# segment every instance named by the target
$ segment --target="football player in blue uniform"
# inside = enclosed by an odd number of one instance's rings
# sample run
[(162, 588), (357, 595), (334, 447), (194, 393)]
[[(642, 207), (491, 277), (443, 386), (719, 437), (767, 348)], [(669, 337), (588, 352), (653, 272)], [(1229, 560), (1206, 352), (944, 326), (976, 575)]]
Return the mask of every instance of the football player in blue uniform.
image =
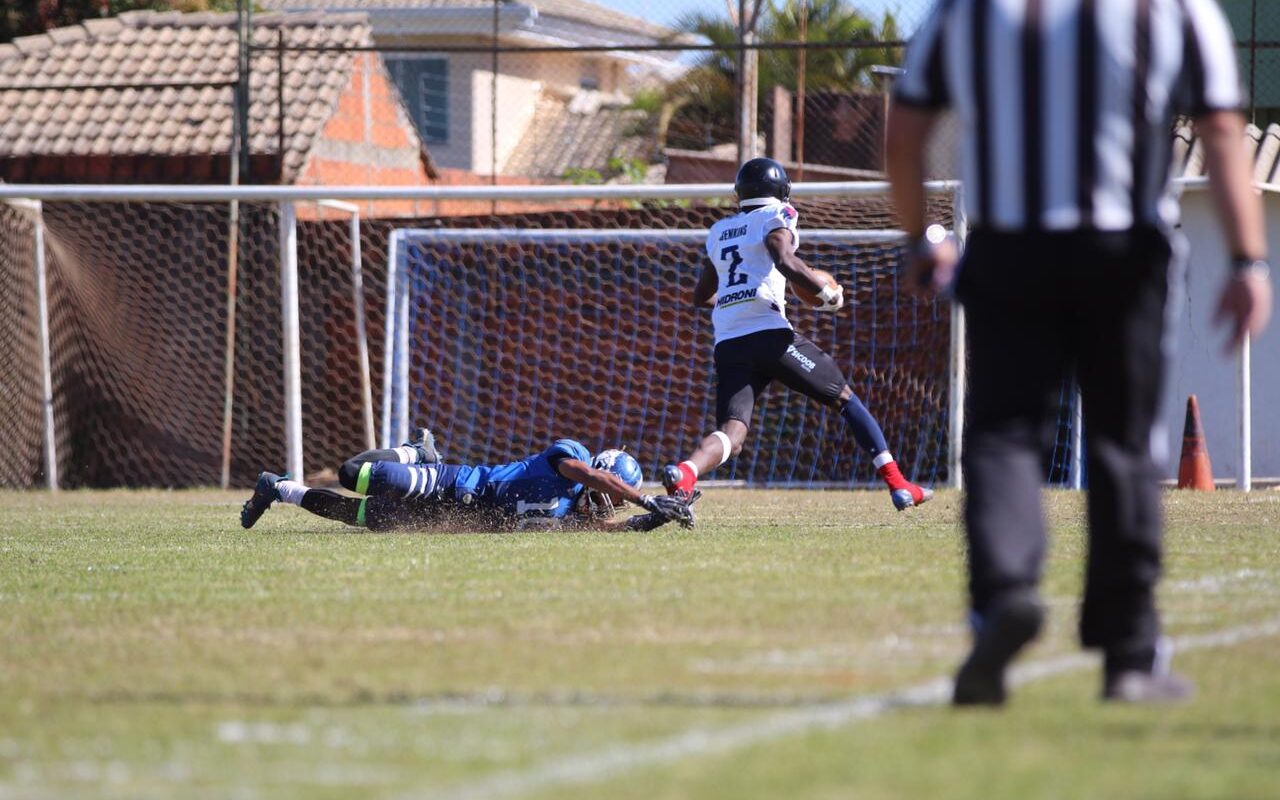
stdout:
[[(559, 439), (543, 451), (509, 463), (497, 465), (450, 465), (441, 463), (431, 433), (424, 429), (422, 439), (395, 449), (366, 451), (344, 463), (338, 472), (341, 486), (365, 497), (351, 497), (323, 489), (312, 489), (296, 481), (266, 471), (260, 474), (253, 496), (242, 506), (241, 525), (249, 529), (276, 500), (295, 505), (320, 516), (375, 531), (440, 526), (487, 530), (564, 527), (649, 531), (673, 520), (692, 528), (694, 520), (689, 502), (682, 499), (641, 494), (642, 471), (634, 456), (613, 448), (592, 456), (585, 446), (572, 439)], [(627, 503), (635, 504), (648, 512), (619, 522), (612, 519), (615, 509)]]

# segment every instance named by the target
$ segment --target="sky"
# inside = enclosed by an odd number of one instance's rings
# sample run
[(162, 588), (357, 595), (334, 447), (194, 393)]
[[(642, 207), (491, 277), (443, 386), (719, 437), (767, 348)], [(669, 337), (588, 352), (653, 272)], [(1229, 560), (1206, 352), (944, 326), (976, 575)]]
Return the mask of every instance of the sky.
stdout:
[[(701, 11), (720, 14), (725, 8), (725, 0), (593, 0), (598, 3), (661, 24), (670, 24), (688, 11)], [(898, 12), (900, 25), (908, 32), (914, 29), (914, 22), (933, 5), (932, 0), (851, 0), (853, 5), (863, 10), (868, 17), (878, 21), (886, 10)]]

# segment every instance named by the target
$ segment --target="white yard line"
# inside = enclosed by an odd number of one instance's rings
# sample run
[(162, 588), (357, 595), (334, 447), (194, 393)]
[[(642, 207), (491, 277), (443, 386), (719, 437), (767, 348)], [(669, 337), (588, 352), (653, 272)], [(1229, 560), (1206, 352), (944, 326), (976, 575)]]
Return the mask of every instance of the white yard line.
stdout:
[[(480, 800), (515, 797), (560, 786), (602, 781), (633, 770), (678, 762), (692, 757), (722, 754), (809, 731), (834, 729), (887, 714), (901, 708), (942, 705), (950, 701), (951, 678), (940, 678), (884, 694), (853, 697), (832, 703), (771, 714), (763, 718), (721, 728), (695, 728), (650, 742), (615, 745), (598, 750), (551, 760), (527, 769), (507, 771), (429, 794), (427, 799)], [(1226, 647), (1261, 638), (1280, 636), (1280, 617), (1258, 623), (1175, 639), (1177, 651)], [(1080, 653), (1023, 664), (1011, 670), (1010, 681), (1014, 686), (1098, 666), (1098, 657)]]

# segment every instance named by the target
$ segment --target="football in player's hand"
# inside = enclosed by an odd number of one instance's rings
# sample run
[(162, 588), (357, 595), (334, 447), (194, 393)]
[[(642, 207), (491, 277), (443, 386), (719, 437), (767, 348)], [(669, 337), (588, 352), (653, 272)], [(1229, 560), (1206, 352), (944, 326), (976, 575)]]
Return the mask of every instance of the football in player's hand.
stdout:
[[(792, 291), (801, 302), (810, 307), (817, 307), (822, 305), (822, 301), (818, 296), (810, 292), (795, 282), (791, 282)], [(832, 274), (823, 270), (810, 267), (811, 271), (816, 274), (825, 285), (834, 288), (838, 285), (837, 281)]]

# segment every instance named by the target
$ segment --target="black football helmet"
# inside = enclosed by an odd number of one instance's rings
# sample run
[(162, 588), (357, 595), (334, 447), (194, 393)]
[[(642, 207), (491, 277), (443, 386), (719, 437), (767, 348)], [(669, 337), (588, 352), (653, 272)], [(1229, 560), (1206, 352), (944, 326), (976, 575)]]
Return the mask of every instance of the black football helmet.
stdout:
[(735, 190), (739, 203), (754, 199), (775, 198), (784, 202), (790, 199), (791, 183), (782, 164), (771, 158), (760, 157), (752, 159), (744, 163), (737, 172), (735, 183)]

